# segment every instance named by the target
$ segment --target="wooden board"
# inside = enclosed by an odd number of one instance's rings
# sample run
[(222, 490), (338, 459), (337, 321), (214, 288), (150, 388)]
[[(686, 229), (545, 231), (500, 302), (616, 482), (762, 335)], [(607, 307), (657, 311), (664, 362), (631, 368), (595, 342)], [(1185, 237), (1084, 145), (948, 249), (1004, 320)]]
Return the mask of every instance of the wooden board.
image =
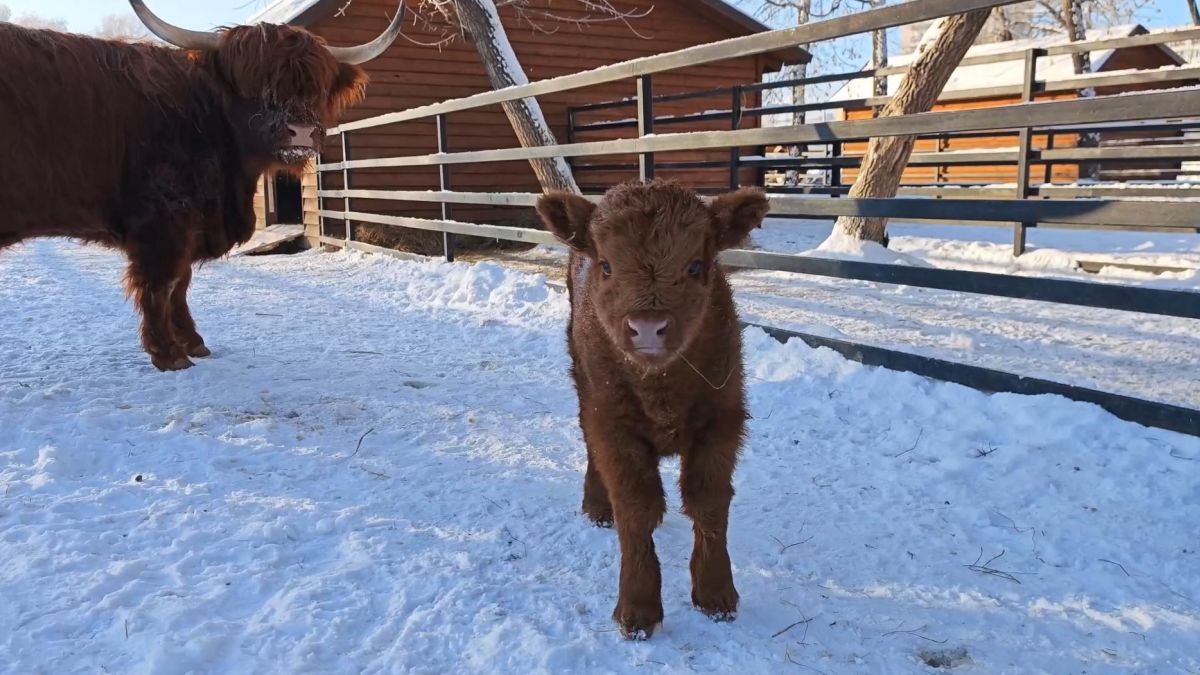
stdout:
[(304, 233), (304, 225), (273, 225), (263, 229), (256, 230), (251, 239), (243, 245), (236, 247), (229, 253), (230, 257), (242, 256), (251, 254), (267, 252), (283, 244), (299, 239)]

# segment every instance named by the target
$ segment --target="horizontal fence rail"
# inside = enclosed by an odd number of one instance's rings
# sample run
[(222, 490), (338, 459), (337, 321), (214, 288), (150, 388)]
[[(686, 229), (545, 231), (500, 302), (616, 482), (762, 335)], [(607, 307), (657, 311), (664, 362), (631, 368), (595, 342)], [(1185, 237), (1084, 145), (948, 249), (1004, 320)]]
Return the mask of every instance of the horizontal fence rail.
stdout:
[(340, 125), (328, 132), (333, 134), (414, 120), (532, 97), (629, 79), (639, 76), (771, 52), (777, 50), (936, 19), (951, 14), (1016, 4), (1022, 0), (921, 0), (807, 24), (802, 26), (745, 36), (624, 62), (579, 73), (507, 88)]
[[(468, 236), (535, 244), (556, 243), (549, 232), (523, 227), (465, 222), (452, 217), (452, 205), (531, 209), (541, 195), (523, 192), (476, 192), (452, 189), (452, 166), (552, 158), (630, 157), (636, 162), (582, 165), (586, 169), (635, 170), (646, 179), (659, 168), (732, 167), (729, 188), (739, 186), (739, 169), (791, 168), (858, 169), (863, 158), (844, 152), (845, 145), (882, 137), (914, 136), (919, 139), (1011, 138), (1015, 148), (914, 153), (910, 166), (1019, 166), (1018, 182), (1012, 186), (977, 184), (903, 185), (897, 199), (848, 199), (844, 185), (788, 187), (771, 196), (773, 216), (822, 219), (852, 216), (899, 218), (909, 222), (1012, 224), (1021, 252), (1027, 227), (1130, 228), (1191, 233), (1200, 229), (1200, 204), (1172, 201), (1143, 202), (1112, 198), (1175, 195), (1200, 198), (1200, 185), (1171, 191), (1160, 185), (1128, 186), (1031, 184), (1031, 167), (1104, 161), (1135, 162), (1200, 161), (1200, 138), (1182, 138), (1200, 132), (1200, 87), (1071, 100), (1035, 101), (1036, 94), (1094, 88), (1200, 82), (1200, 67), (1165, 68), (1158, 71), (1102, 73), (1049, 82), (1036, 77), (1036, 61), (1047, 56), (1165, 43), (1169, 39), (1200, 39), (1200, 28), (1164, 35), (1144, 35), (1063, 45), (1013, 54), (970, 56), (963, 66), (1025, 59), (1024, 85), (972, 89), (953, 96), (1016, 97), (1022, 102), (995, 107), (767, 128), (739, 128), (743, 119), (799, 109), (803, 106), (745, 106), (744, 95), (800, 83), (788, 80), (655, 96), (650, 76), (662, 72), (938, 18), (950, 14), (1014, 4), (1019, 0), (916, 0), (856, 14), (648, 57), (584, 72), (342, 124), (328, 133), (341, 136), (341, 161), (318, 163), (319, 241), (326, 245), (409, 258), (414, 256), (354, 240), (355, 225), (371, 224), (443, 233), (446, 257), (452, 257), (451, 236)], [(813, 276), (1200, 320), (1200, 292), (865, 262), (747, 250), (723, 252), (720, 263), (730, 268), (772, 270)], [(449, 150), (448, 115), (509, 101), (636, 78), (636, 98), (575, 106), (568, 115), (632, 107), (637, 119), (569, 125), (568, 143), (551, 146), (459, 151)], [(798, 338), (862, 362), (965, 384), (982, 390), (1058, 394), (1098, 404), (1123, 419), (1200, 436), (1200, 411), (866, 345), (764, 327), (779, 339)], [(364, 159), (352, 158), (351, 132), (431, 117), (438, 118), (438, 153)], [(362, 189), (352, 181), (355, 170), (439, 167), (438, 190)], [(730, 95), (731, 109), (657, 117), (653, 102), (697, 100)], [(1101, 147), (1053, 147), (1055, 136), (1089, 133), (1134, 134), (1160, 135)], [(368, 201), (441, 204), (441, 219), (374, 213), (361, 205)], [(719, 120), (733, 122), (727, 130), (657, 134), (654, 125)], [(729, 161), (658, 162), (656, 153), (728, 150)], [(806, 84), (903, 74), (907, 66), (806, 78)], [(829, 147), (837, 150), (829, 156), (767, 157), (767, 146)], [(579, 141), (573, 132), (636, 127), (637, 138)], [(882, 96), (837, 103), (871, 108), (888, 100)], [(344, 222), (345, 236), (326, 236), (326, 222)], [(1033, 135), (1049, 138), (1046, 147), (1033, 148)], [(756, 155), (742, 156), (745, 148), (761, 148)], [(328, 184), (340, 175), (340, 189)]]
[(639, 138), (510, 149), (443, 153), (387, 158), (343, 161), (318, 165), (323, 172), (373, 168), (389, 168), (514, 161), (563, 157), (618, 155), (769, 145), (813, 144), (834, 141), (859, 141), (877, 137), (907, 136), (920, 134), (1009, 129), (1019, 126), (1052, 127), (1056, 124), (1078, 124), (1156, 119), (1160, 117), (1188, 117), (1200, 114), (1200, 90), (1138, 94), (1074, 100), (1028, 103), (962, 111), (922, 113), (908, 116), (832, 122), (810, 125), (656, 135)]
[[(1038, 59), (1078, 53), (1164, 45), (1180, 42), (1200, 41), (1200, 27), (1117, 38), (1083, 41), (1047, 47), (1037, 47)], [(881, 68), (873, 68), (801, 78), (772, 80), (767, 82), (742, 84), (741, 89), (746, 93), (813, 85), (906, 74), (910, 70), (908, 65)], [(959, 63), (960, 68), (1022, 60), (1026, 56), (1019, 50), (990, 55), (968, 56)], [(653, 98), (655, 102), (705, 98), (727, 95), (731, 89), (726, 87), (686, 93), (661, 95)], [(583, 112), (636, 106), (636, 98), (572, 106), (573, 111)], [(1097, 76), (1102, 74), (1092, 74), (1083, 77)]]

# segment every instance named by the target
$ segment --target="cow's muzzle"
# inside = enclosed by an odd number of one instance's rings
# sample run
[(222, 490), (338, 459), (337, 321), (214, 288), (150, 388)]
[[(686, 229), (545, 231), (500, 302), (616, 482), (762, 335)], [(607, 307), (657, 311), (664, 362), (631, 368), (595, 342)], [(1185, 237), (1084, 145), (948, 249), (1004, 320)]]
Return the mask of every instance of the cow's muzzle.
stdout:
[(317, 127), (310, 125), (289, 124), (287, 127), (288, 136), (289, 140), (288, 147), (295, 148), (306, 148), (315, 150), (317, 146), (317, 142), (316, 135), (318, 131)]

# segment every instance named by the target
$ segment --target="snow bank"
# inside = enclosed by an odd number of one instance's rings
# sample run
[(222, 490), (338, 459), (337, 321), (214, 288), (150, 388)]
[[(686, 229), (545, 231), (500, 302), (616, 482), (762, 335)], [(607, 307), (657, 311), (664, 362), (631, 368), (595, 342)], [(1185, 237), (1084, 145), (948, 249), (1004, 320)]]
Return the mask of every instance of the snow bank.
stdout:
[(751, 433), (736, 478), (730, 548), (743, 605), (737, 623), (714, 624), (689, 607), (690, 524), (678, 511), (676, 463), (663, 465), (672, 508), (656, 537), (664, 572), (665, 627), (647, 644), (622, 643), (608, 620), (616, 592), (617, 544), (611, 531), (592, 528), (578, 512), (584, 457), (563, 342), (566, 305), (540, 278), (483, 266), (413, 263), (343, 253), (214, 262), (197, 275), (193, 309), (216, 355), (189, 372), (153, 373), (136, 344), (135, 319), (119, 290), (120, 260), (106, 251), (40, 241), (0, 255), (0, 669), (9, 672), (318, 672), (322, 673), (769, 672), (791, 668), (829, 673), (921, 673), (943, 659), (989, 673), (1180, 672), (1200, 669), (1200, 583), (1195, 522), (1200, 521), (1200, 441), (1120, 422), (1096, 408), (1051, 397), (995, 396), (851, 363), (826, 350), (778, 344), (757, 330), (746, 331)]

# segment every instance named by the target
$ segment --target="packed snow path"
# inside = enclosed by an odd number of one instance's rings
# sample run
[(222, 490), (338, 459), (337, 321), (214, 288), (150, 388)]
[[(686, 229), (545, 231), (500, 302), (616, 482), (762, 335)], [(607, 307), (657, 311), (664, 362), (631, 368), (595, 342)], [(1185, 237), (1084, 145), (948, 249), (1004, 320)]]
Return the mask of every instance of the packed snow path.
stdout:
[(623, 643), (609, 620), (616, 593), (617, 547), (613, 531), (593, 528), (578, 512), (584, 459), (564, 348), (565, 299), (539, 278), (490, 265), (418, 264), (346, 253), (228, 260), (201, 269), (192, 293), (194, 313), (215, 355), (185, 373), (156, 373), (138, 347), (135, 316), (120, 291), (121, 260), (111, 252), (56, 242), (36, 242), (0, 253), (0, 669), (14, 673), (705, 672), (928, 672), (930, 662), (987, 673), (1200, 672), (1200, 440), (1120, 422), (1094, 407), (1050, 397), (988, 396), (963, 388), (853, 364), (832, 354), (747, 333), (751, 433), (736, 481), (729, 545), (743, 605), (737, 623), (714, 624), (689, 606), (690, 523), (678, 512), (677, 463), (663, 465), (672, 507), (656, 538), (663, 565), (665, 625), (648, 643)]

